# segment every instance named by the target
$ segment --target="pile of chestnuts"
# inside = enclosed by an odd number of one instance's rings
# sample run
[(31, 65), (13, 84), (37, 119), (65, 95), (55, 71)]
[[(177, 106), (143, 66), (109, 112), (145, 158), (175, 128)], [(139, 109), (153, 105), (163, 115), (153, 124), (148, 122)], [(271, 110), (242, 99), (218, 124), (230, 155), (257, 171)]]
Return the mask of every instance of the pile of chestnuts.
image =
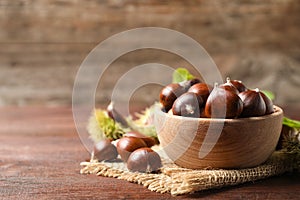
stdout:
[(202, 82), (196, 78), (191, 80), (185, 81), (178, 83), (173, 83), (166, 86), (160, 91), (160, 102), (164, 112), (173, 113), (171, 114), (185, 117), (204, 118), (236, 118), (260, 116), (270, 114), (274, 112), (273, 102), (262, 92), (258, 89), (249, 89), (241, 82), (243, 81), (226, 79), (226, 83), (220, 84), (215, 83), (214, 87), (208, 84)]
[[(147, 172), (154, 172), (159, 170), (162, 166), (161, 159), (158, 153), (157, 153), (150, 148), (157, 144), (157, 140), (151, 137), (146, 136), (136, 131), (128, 131), (119, 138), (116, 142), (111, 139), (105, 139), (98, 142), (94, 145), (93, 155), (92, 158), (101, 161), (109, 161), (118, 160), (118, 156), (119, 154), (122, 161), (126, 162), (127, 167), (130, 171)], [(113, 103), (110, 103), (106, 110), (109, 117), (116, 122), (120, 123), (123, 127), (131, 129), (128, 124), (126, 120), (114, 107)]]
[(116, 146), (113, 144), (111, 140), (107, 139), (102, 140), (95, 144), (93, 153), (94, 155), (94, 159), (97, 159), (99, 161), (107, 161), (116, 160), (119, 154), (123, 162), (127, 162), (127, 167), (130, 171), (147, 172), (153, 172), (159, 170), (162, 165), (160, 156), (150, 148), (157, 143), (155, 141), (153, 138), (145, 136), (139, 132), (131, 131), (132, 132), (127, 132), (124, 136), (117, 141)]
[(150, 148), (155, 144), (155, 140), (153, 138), (145, 136), (139, 132), (131, 131), (132, 132), (127, 132), (124, 136), (117, 141), (116, 146), (113, 144), (111, 140), (107, 139), (102, 140), (95, 144), (93, 154), (94, 152), (94, 159), (97, 159), (99, 161), (110, 160), (116, 160), (119, 154), (121, 158), (127, 164), (127, 168), (131, 171), (146, 172), (153, 172), (158, 170), (162, 167), (160, 156), (154, 151)]

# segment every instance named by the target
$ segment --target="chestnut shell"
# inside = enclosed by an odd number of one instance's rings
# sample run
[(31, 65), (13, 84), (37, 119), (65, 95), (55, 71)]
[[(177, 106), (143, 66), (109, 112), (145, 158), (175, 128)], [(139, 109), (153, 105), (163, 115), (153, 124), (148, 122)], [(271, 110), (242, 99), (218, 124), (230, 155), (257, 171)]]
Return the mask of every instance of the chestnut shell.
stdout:
[(205, 110), (205, 116), (213, 118), (237, 118), (241, 113), (243, 109), (243, 105), (242, 101), (236, 93), (231, 90), (226, 90), (226, 89), (215, 86), (215, 87), (209, 96), (206, 103)]
[(107, 109), (108, 116), (114, 120), (115, 121), (120, 123), (121, 124), (125, 127), (129, 127), (129, 126), (125, 118), (126, 117), (124, 117), (115, 109), (114, 104), (112, 101), (108, 106)]
[(266, 105), (266, 110), (265, 114), (270, 114), (274, 112), (274, 106), (272, 100), (266, 96), (263, 92), (260, 92), (261, 95)]
[(203, 101), (201, 97), (196, 95), (195, 93), (189, 92), (187, 93), (185, 93), (175, 100), (172, 109), (173, 114), (176, 115), (187, 117), (200, 117), (201, 110), (200, 107), (202, 107)]
[(147, 172), (151, 172), (156, 171), (160, 168), (162, 167), (161, 159), (159, 155), (154, 151), (150, 148), (141, 148), (136, 150), (129, 156), (129, 157), (127, 161), (127, 167), (130, 171)]
[(194, 78), (194, 79), (189, 80), (178, 83), (185, 88), (185, 92), (186, 91), (192, 86), (198, 83), (202, 83), (201, 82), (198, 78)]
[(124, 137), (133, 137), (140, 138), (145, 142), (148, 147), (151, 147), (155, 145), (156, 144), (156, 140), (154, 138), (146, 136), (143, 134), (139, 132), (135, 131), (128, 131), (130, 132), (126, 132), (123, 136)]
[(249, 117), (260, 116), (265, 115), (266, 111), (266, 105), (264, 100), (261, 94), (262, 93), (257, 90), (248, 90), (246, 91), (239, 94), (239, 95), (243, 102), (243, 111), (241, 114), (242, 117)]
[(118, 154), (116, 147), (113, 145), (109, 139), (104, 139), (95, 144), (94, 149), (94, 157), (99, 161), (108, 160), (112, 160), (117, 158)]
[(223, 84), (222, 83), (219, 87), (232, 92), (238, 94), (239, 92), (237, 88), (232, 84), (229, 78), (227, 78), (227, 82)]
[(186, 89), (181, 85), (177, 83), (172, 83), (163, 88), (160, 93), (160, 102), (163, 106), (165, 112), (167, 112), (171, 109), (174, 102), (179, 96), (186, 92)]
[(207, 99), (209, 95), (213, 88), (209, 85), (205, 83), (198, 83), (194, 85), (187, 91), (190, 92), (194, 93), (201, 97), (204, 102), (206, 102)]
[(243, 81), (237, 80), (231, 80), (230, 82), (234, 87), (235, 85), (235, 87), (239, 92), (243, 92), (247, 90), (246, 86), (241, 82)]
[(118, 141), (116, 147), (117, 145), (117, 150), (119, 154), (120, 155), (122, 160), (126, 162), (131, 153), (135, 150), (139, 148), (146, 147), (147, 147), (147, 145), (144, 141), (143, 139), (134, 137), (123, 137)]

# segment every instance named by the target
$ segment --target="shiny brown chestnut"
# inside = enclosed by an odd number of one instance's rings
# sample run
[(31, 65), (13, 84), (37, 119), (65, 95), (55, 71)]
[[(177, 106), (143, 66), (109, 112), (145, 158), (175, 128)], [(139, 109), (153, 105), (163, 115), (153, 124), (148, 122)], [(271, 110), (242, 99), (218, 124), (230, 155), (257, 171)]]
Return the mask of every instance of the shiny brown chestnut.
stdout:
[(144, 141), (143, 139), (134, 137), (122, 137), (117, 143), (117, 150), (119, 154), (120, 155), (122, 160), (126, 162), (131, 153), (135, 150), (139, 148), (146, 147), (147, 147), (147, 145)]
[(230, 80), (230, 82), (234, 87), (235, 85), (235, 87), (239, 92), (243, 92), (247, 90), (246, 86), (241, 82), (243, 81), (237, 80)]
[(147, 147), (151, 147), (155, 145), (156, 144), (156, 140), (154, 138), (146, 136), (143, 134), (139, 132), (135, 131), (128, 131), (130, 132), (126, 132), (123, 136), (124, 137), (135, 137), (140, 138), (146, 143)]
[(126, 117), (124, 117), (115, 109), (114, 104), (112, 101), (108, 106), (107, 108), (107, 112), (110, 118), (111, 118), (115, 121), (120, 123), (123, 127), (129, 127), (129, 126), (125, 118)]
[(220, 85), (219, 87), (224, 89), (227, 90), (228, 90), (237, 94), (239, 93), (238, 89), (232, 84), (230, 79), (228, 76), (226, 79), (226, 83)]
[[(206, 102), (207, 99), (209, 95), (213, 88), (209, 84), (203, 83), (199, 83), (195, 84), (191, 87), (189, 87), (191, 88), (187, 91), (190, 92), (194, 93), (201, 97), (204, 102)], [(204, 103), (203, 105), (205, 105)]]
[(200, 117), (201, 109), (203, 102), (202, 98), (194, 93), (190, 92), (188, 92), (183, 94), (178, 98), (177, 98), (173, 104), (172, 111), (174, 115), (177, 115), (187, 117)]
[(116, 147), (113, 145), (109, 139), (104, 139), (95, 144), (93, 154), (94, 152), (94, 159), (95, 157), (98, 161), (109, 160), (113, 160), (117, 158), (118, 154)]
[(194, 78), (194, 79), (183, 81), (179, 83), (179, 84), (185, 88), (185, 92), (186, 91), (192, 86), (198, 83), (202, 83), (201, 82), (198, 78)]
[(274, 112), (274, 106), (272, 100), (268, 97), (262, 92), (260, 92), (261, 95), (266, 105), (266, 110), (265, 114), (270, 114)]
[(166, 113), (167, 112), (172, 108), (172, 106), (174, 101), (181, 95), (186, 92), (186, 89), (181, 85), (177, 83), (172, 83), (163, 88), (160, 93), (160, 102), (162, 105)]
[(255, 90), (248, 90), (239, 94), (239, 97), (242, 99), (243, 103), (243, 112), (241, 113), (241, 117), (249, 117), (260, 116), (265, 115), (266, 111), (266, 104), (262, 96), (262, 94), (257, 87)]
[(243, 109), (243, 105), (242, 101), (236, 93), (232, 90), (227, 90), (215, 84), (214, 88), (210, 94), (207, 100), (205, 108), (205, 116), (213, 118), (237, 118), (241, 113)]
[(162, 166), (162, 164), (160, 156), (154, 151), (150, 148), (146, 147), (148, 148), (141, 148), (134, 151), (129, 157), (127, 161), (127, 167), (130, 171), (147, 172), (149, 173), (152, 172), (159, 170)]

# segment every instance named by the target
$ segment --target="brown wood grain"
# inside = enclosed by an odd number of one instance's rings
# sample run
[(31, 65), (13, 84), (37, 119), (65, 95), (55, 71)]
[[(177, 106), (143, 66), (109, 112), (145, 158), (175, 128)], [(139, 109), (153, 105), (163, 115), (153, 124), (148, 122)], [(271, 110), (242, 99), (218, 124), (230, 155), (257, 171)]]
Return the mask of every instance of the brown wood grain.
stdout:
[[(274, 113), (267, 115), (254, 118), (226, 119), (222, 120), (207, 118), (202, 118), (198, 119), (178, 116), (167, 114), (161, 111), (156, 116), (158, 135), (160, 143), (165, 149), (166, 154), (178, 165), (183, 167), (195, 169), (202, 169), (208, 166), (215, 168), (246, 168), (258, 166), (267, 160), (273, 152), (278, 142), (282, 126), (283, 111), (277, 106)], [(209, 131), (213, 135), (220, 134), (215, 145), (210, 150), (210, 145), (214, 143), (214, 138), (207, 139)], [(207, 143), (203, 149), (205, 139)], [(200, 158), (201, 153), (204, 157)], [(222, 129), (215, 128), (222, 127)]]
[[(0, 107), (0, 199), (115, 199), (194, 199), (198, 198), (207, 199), (298, 199), (300, 193), (299, 189), (300, 185), (300, 174), (287, 174), (254, 183), (245, 184), (240, 186), (202, 192), (184, 196), (174, 197), (168, 194), (161, 194), (150, 191), (142, 186), (113, 178), (98, 177), (94, 175), (79, 175), (80, 168), (79, 163), (90, 156), (81, 143), (75, 130), (70, 107), (36, 107)], [(296, 114), (300, 110), (294, 110)]]

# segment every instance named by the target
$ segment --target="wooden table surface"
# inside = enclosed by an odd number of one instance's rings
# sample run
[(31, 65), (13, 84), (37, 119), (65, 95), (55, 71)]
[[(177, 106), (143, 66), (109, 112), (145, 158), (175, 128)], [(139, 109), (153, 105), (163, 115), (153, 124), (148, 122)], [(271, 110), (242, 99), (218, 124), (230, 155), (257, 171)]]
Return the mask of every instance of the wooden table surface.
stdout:
[[(140, 185), (112, 178), (100, 177), (93, 175), (81, 175), (79, 172), (80, 168), (79, 163), (85, 159), (89, 158), (89, 154), (81, 143), (74, 126), (72, 115), (72, 111), (70, 107), (0, 107), (0, 114), (0, 199), (174, 199), (194, 199), (198, 198), (205, 199), (299, 199), (300, 193), (300, 174), (286, 174), (260, 181), (227, 188), (174, 197), (169, 194), (161, 194), (152, 192)], [(296, 116), (300, 110), (288, 109), (290, 115)]]

